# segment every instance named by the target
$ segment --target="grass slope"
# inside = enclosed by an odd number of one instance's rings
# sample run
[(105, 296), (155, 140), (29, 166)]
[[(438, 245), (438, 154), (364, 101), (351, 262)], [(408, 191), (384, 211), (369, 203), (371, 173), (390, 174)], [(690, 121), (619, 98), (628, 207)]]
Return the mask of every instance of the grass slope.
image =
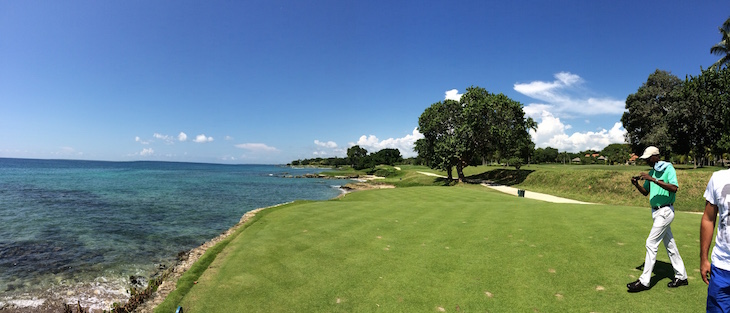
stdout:
[[(519, 170), (498, 166), (488, 166), (468, 167), (464, 170), (468, 180), (487, 180), (527, 190), (593, 203), (644, 207), (648, 206), (648, 199), (640, 194), (633, 186), (630, 181), (631, 177), (637, 175), (641, 172), (648, 172), (650, 168), (645, 165), (628, 166), (620, 165), (609, 166), (603, 165), (528, 165)], [(700, 212), (704, 210), (705, 201), (703, 195), (708, 181), (714, 171), (724, 169), (719, 167), (708, 167), (695, 169), (684, 166), (677, 166), (677, 174), (679, 185), (675, 210)], [(437, 172), (424, 167), (418, 168), (413, 166), (412, 170), (427, 171), (446, 175), (442, 172)], [(404, 171), (405, 176), (410, 171)]]
[(291, 205), (262, 211), (258, 220), (239, 232), (225, 247), (180, 301), (171, 298), (155, 312), (168, 312), (179, 304), (188, 312), (508, 312), (603, 312), (650, 311), (695, 312), (704, 310), (706, 288), (698, 276), (698, 230), (700, 215), (679, 212), (672, 227), (690, 277), (690, 286), (670, 290), (665, 285), (673, 274), (665, 252), (660, 251), (652, 289), (638, 294), (627, 294), (625, 285), (639, 276), (644, 257), (644, 242), (651, 223), (650, 210), (620, 206), (552, 204), (506, 195), (478, 186), (452, 187), (419, 187), (357, 192), (336, 200)]

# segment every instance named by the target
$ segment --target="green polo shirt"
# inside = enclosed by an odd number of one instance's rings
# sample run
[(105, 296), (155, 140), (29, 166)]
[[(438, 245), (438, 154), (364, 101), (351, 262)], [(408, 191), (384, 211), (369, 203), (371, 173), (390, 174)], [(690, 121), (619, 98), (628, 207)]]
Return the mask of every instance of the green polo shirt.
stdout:
[[(675, 203), (676, 193), (674, 192), (670, 192), (664, 189), (655, 183), (645, 179), (643, 187), (649, 191), (650, 203), (651, 207), (656, 207)], [(679, 187), (675, 168), (670, 164), (662, 171), (657, 171), (653, 169), (649, 171), (649, 175), (657, 179), (676, 186)]]

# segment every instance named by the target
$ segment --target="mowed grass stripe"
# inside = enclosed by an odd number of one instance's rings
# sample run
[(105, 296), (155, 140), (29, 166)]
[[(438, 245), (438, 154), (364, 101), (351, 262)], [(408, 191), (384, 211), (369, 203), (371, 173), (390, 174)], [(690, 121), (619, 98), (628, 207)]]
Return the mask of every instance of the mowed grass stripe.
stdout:
[[(643, 263), (645, 238), (651, 223), (649, 209), (596, 205), (553, 204), (506, 195), (478, 186), (419, 187), (357, 192), (336, 200), (295, 204), (263, 211), (260, 218), (232, 240), (181, 302), (186, 312), (437, 312), (556, 312), (703, 311), (706, 288), (696, 273), (697, 263), (699, 215), (678, 213), (672, 227), (690, 276), (690, 286), (668, 290), (665, 277), (651, 290), (637, 294), (627, 294), (625, 285), (641, 274), (635, 268)], [(658, 268), (666, 277), (667, 254), (660, 250)]]

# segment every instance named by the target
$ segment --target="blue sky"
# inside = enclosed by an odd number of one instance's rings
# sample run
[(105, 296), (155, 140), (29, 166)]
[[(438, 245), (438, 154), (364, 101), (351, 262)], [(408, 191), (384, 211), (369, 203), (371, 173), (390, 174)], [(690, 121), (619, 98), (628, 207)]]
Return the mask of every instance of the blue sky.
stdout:
[(730, 15), (730, 4), (725, 1), (268, 1), (0, 1), (0, 157), (80, 159), (120, 161), (145, 160), (196, 162), (280, 164), (303, 158), (344, 156), (348, 147), (358, 144), (372, 153), (383, 148), (398, 148), (405, 157), (413, 156), (412, 145), (421, 136), (416, 130), (420, 114), (433, 103), (460, 95), (469, 86), (480, 86), (493, 93), (502, 93), (525, 105), (525, 112), (540, 124), (533, 138), (537, 146), (575, 152), (623, 141), (620, 119), (626, 97), (636, 91), (657, 68), (681, 77), (698, 74), (719, 58), (708, 52), (720, 39), (718, 28)]

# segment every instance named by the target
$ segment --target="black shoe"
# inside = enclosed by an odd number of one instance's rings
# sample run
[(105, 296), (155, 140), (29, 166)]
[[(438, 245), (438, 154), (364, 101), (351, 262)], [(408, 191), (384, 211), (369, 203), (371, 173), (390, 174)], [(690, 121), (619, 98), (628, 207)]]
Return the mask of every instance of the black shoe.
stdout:
[(628, 291), (631, 292), (638, 292), (647, 290), (651, 289), (649, 287), (644, 285), (638, 280), (637, 281), (627, 284)]
[(684, 286), (688, 285), (688, 280), (686, 279), (682, 280), (675, 278), (672, 281), (667, 284), (667, 287), (672, 288), (676, 288), (680, 286)]

